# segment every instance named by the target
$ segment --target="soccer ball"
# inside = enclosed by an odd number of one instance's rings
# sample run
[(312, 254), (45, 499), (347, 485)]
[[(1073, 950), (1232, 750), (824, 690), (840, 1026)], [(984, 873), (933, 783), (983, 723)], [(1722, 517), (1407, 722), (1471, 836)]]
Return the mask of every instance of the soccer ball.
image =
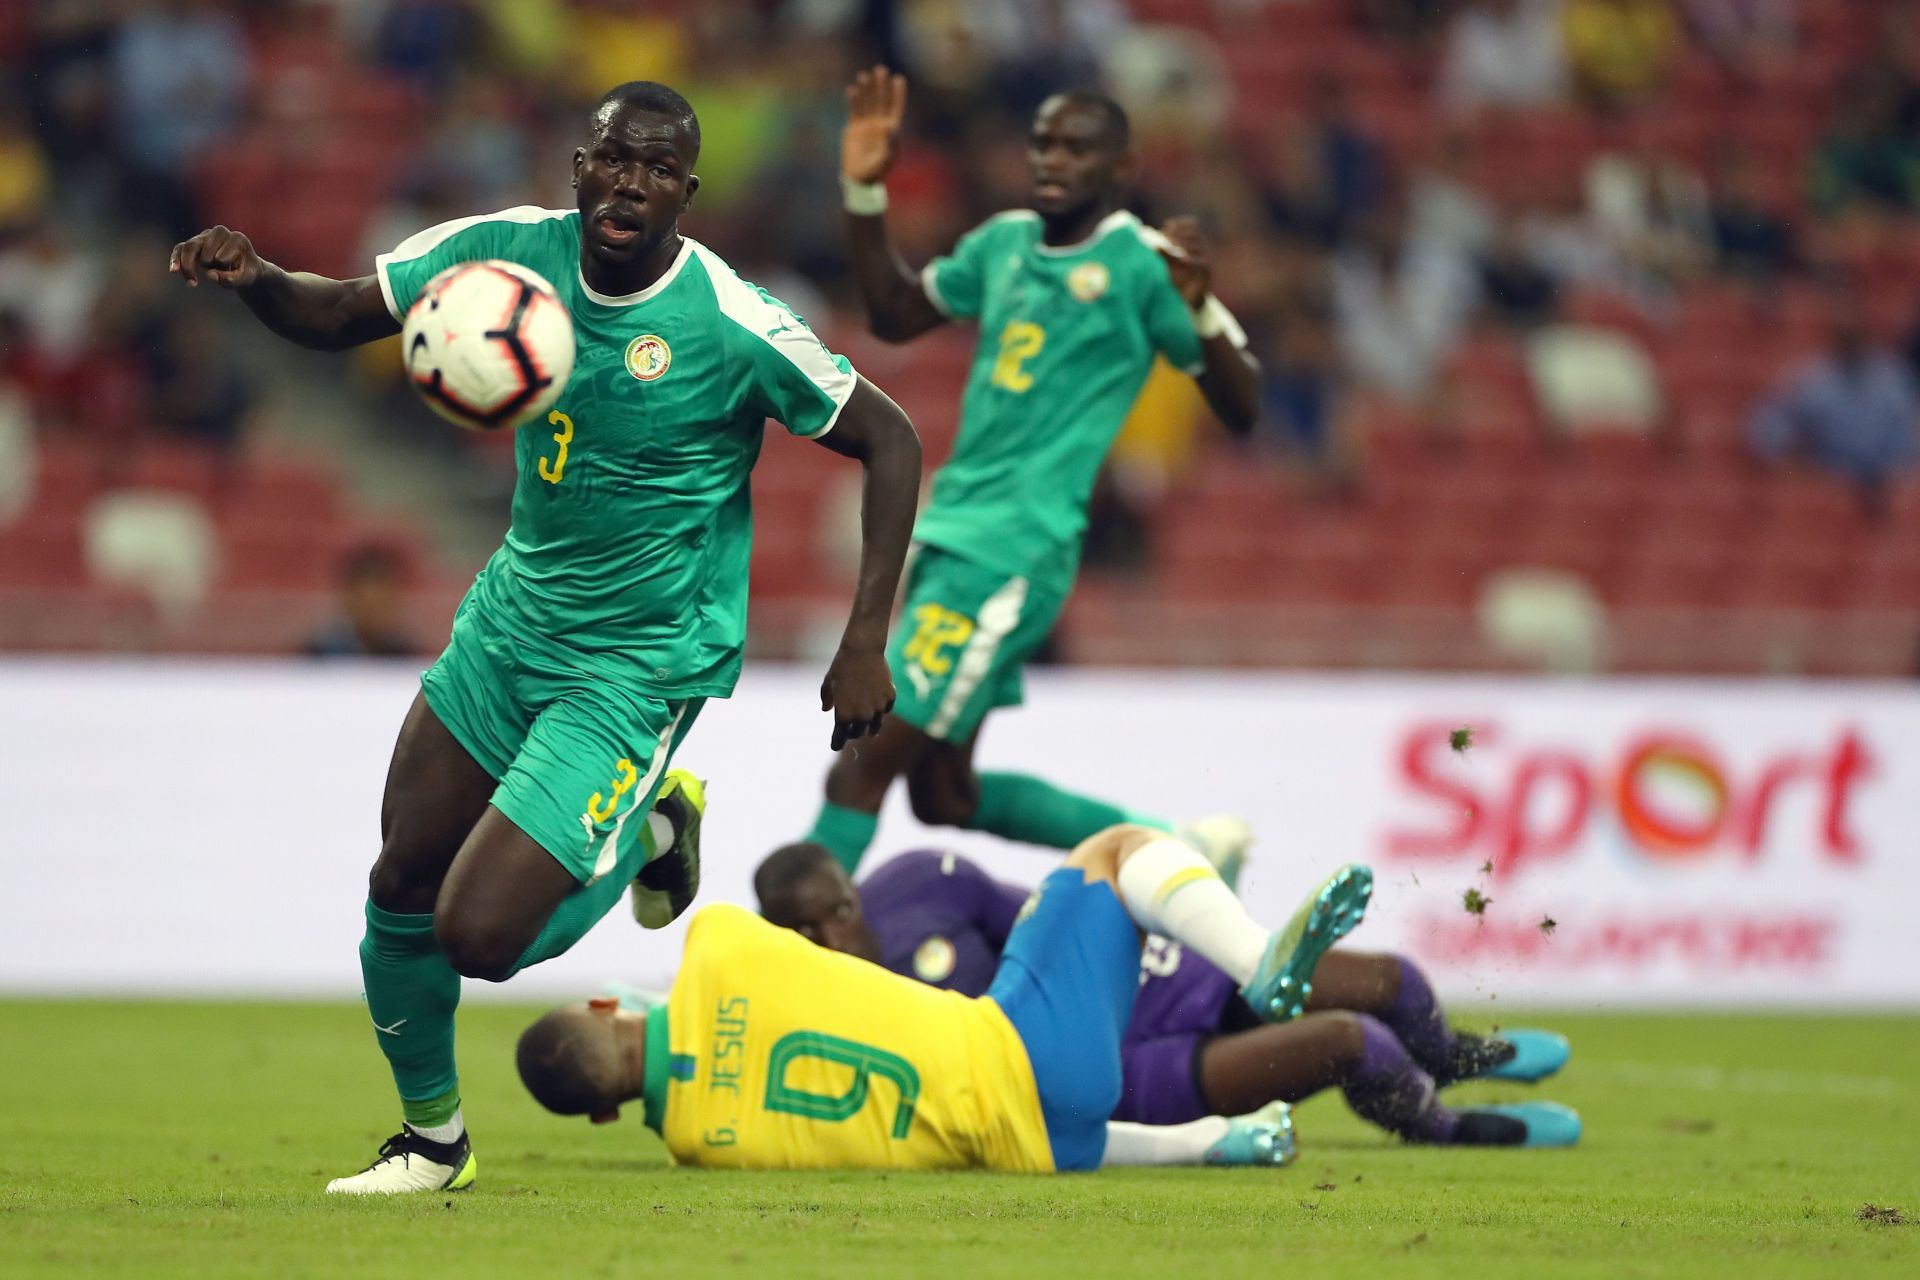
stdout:
[(463, 428), (484, 431), (512, 429), (550, 410), (572, 374), (576, 344), (570, 317), (551, 284), (534, 271), (510, 262), (490, 260), (458, 264), (440, 273), (428, 283), (406, 315), (401, 336), (408, 378), (433, 412)]

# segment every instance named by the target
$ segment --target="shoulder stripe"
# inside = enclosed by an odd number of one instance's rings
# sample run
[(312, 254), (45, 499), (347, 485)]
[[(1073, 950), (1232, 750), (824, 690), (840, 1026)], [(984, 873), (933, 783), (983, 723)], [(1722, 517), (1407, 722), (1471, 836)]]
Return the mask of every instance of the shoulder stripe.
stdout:
[(857, 383), (857, 374), (840, 368), (822, 342), (792, 309), (741, 279), (734, 268), (705, 246), (689, 239), (712, 285), (716, 305), (722, 314), (784, 357), (835, 406), (827, 422), (806, 438), (818, 438), (831, 430)]
[(375, 270), (387, 307), (397, 320), (404, 318), (397, 307), (388, 273), (391, 264), (409, 261), (424, 256), (455, 235), (488, 222), (506, 222), (529, 224), (566, 217), (576, 211), (571, 209), (549, 209), (529, 205), (515, 207), (498, 212), (455, 219), (425, 229), (402, 241), (393, 251), (375, 257)]
[(421, 231), (403, 241), (391, 252), (380, 257), (394, 261), (405, 261), (422, 256), (456, 234), (486, 222), (509, 222), (521, 224), (532, 224), (566, 217), (577, 211), (570, 209), (549, 209), (529, 205), (514, 207), (498, 212), (455, 219)]
[(937, 281), (938, 258), (924, 265), (920, 274), (920, 281), (923, 291), (931, 305), (939, 312), (950, 320), (954, 318), (951, 306), (940, 292)]
[(990, 216), (962, 236), (961, 246), (928, 262), (919, 273), (920, 284), (931, 305), (942, 315), (951, 320), (956, 318), (951, 303), (940, 291), (937, 278), (940, 263), (951, 260), (970, 242), (997, 226), (1010, 223), (1034, 223), (1039, 221), (1039, 215), (1031, 209), (1008, 209)]
[(1160, 231), (1136, 220), (1134, 228), (1139, 239), (1148, 247), (1156, 251), (1173, 251), (1175, 247), (1172, 241)]

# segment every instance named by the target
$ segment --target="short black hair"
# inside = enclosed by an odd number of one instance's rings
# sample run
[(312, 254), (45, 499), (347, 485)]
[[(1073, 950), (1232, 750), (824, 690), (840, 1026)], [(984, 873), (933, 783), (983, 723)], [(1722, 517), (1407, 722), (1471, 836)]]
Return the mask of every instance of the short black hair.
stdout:
[(576, 1008), (558, 1008), (544, 1015), (523, 1032), (516, 1047), (516, 1063), (523, 1083), (537, 1102), (558, 1115), (595, 1114), (617, 1103), (615, 1077), (619, 1066), (611, 1035), (593, 1033), (601, 1030)]
[(1055, 95), (1073, 107), (1096, 109), (1105, 117), (1101, 140), (1116, 151), (1124, 151), (1130, 146), (1131, 138), (1130, 120), (1124, 108), (1111, 96), (1098, 90), (1085, 88), (1066, 91)]
[(631, 81), (616, 86), (608, 90), (597, 103), (591, 117), (594, 127), (601, 127), (616, 111), (629, 110), (668, 117), (680, 124), (688, 133), (694, 154), (688, 158), (689, 165), (697, 159), (701, 144), (700, 126), (694, 108), (679, 92), (661, 83), (650, 81)]
[(787, 900), (800, 881), (834, 859), (831, 851), (818, 843), (802, 841), (780, 847), (767, 856), (754, 871), (753, 884), (763, 917), (773, 924), (791, 927), (792, 913), (786, 910)]

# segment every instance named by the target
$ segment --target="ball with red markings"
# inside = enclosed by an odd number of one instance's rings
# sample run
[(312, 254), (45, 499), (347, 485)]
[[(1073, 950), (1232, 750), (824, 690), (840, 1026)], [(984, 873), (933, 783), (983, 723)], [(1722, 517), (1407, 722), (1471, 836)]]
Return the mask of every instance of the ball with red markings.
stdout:
[(402, 335), (405, 366), (409, 379), (434, 413), (464, 428), (483, 431), (509, 430), (544, 414), (555, 404), (571, 374), (576, 353), (572, 321), (552, 285), (536, 272), (515, 263), (491, 260), (458, 264), (438, 274), (424, 288), (405, 317)]

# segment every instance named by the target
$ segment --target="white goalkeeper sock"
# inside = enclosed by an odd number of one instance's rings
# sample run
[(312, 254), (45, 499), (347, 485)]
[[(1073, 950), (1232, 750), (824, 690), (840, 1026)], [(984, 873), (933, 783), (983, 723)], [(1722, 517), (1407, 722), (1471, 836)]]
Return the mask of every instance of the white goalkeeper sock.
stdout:
[(1177, 839), (1168, 836), (1140, 847), (1122, 864), (1117, 878), (1121, 897), (1135, 921), (1147, 931), (1174, 939), (1222, 969), (1238, 984), (1245, 985), (1258, 969), (1269, 941), (1269, 931), (1256, 923), (1205, 857)]
[(1228, 1133), (1230, 1121), (1224, 1117), (1210, 1116), (1179, 1125), (1159, 1126), (1109, 1120), (1107, 1127), (1107, 1143), (1100, 1167), (1202, 1164), (1206, 1151)]

